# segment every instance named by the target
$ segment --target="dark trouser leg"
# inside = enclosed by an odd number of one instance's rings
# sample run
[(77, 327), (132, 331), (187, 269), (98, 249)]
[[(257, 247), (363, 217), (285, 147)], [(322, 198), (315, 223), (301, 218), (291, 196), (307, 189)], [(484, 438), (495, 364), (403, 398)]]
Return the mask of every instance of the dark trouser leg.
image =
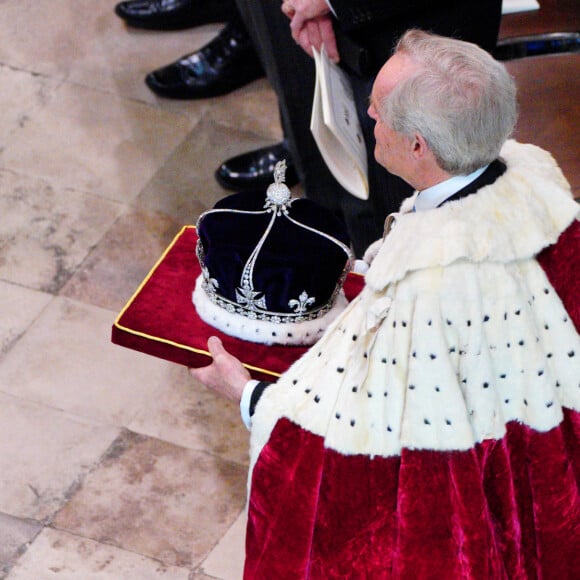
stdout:
[(377, 238), (371, 204), (356, 199), (345, 191), (336, 181), (324, 162), (310, 132), (311, 107), (314, 88), (314, 63), (294, 41), (290, 35), (289, 21), (281, 11), (279, 0), (235, 0), (271, 84), (278, 97), (282, 125), (287, 144), (297, 168), (307, 197), (328, 208), (344, 219), (357, 255), (361, 256), (368, 245)]

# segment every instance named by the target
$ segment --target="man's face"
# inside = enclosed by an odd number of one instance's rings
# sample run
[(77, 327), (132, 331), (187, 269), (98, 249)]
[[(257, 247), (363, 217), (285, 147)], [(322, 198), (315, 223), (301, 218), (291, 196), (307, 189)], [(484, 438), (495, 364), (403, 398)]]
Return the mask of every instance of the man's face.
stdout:
[(368, 111), (369, 116), (376, 121), (374, 132), (376, 142), (374, 154), (377, 162), (383, 166), (391, 173), (406, 179), (410, 177), (409, 172), (412, 155), (412, 140), (395, 131), (380, 118), (379, 111), (383, 100), (395, 87), (398, 83), (412, 75), (417, 69), (417, 65), (406, 55), (399, 53), (392, 56), (380, 70), (373, 86)]

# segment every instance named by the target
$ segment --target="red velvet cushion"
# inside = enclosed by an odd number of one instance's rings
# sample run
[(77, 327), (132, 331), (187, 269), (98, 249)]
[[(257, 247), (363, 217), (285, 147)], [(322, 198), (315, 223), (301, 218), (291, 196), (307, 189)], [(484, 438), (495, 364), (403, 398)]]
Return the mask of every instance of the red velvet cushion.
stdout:
[[(206, 349), (208, 338), (213, 335), (220, 337), (226, 349), (239, 358), (251, 372), (253, 377), (260, 380), (274, 380), (306, 351), (306, 347), (270, 346), (243, 341), (224, 334), (203, 322), (198, 316), (192, 303), (191, 296), (196, 280), (200, 273), (200, 266), (195, 253), (197, 238), (195, 227), (186, 225), (177, 236), (115, 321), (112, 331), (112, 342), (138, 351), (191, 367), (204, 366), (212, 362)], [(349, 301), (359, 293), (364, 283), (364, 277), (351, 273), (347, 278), (344, 289)]]

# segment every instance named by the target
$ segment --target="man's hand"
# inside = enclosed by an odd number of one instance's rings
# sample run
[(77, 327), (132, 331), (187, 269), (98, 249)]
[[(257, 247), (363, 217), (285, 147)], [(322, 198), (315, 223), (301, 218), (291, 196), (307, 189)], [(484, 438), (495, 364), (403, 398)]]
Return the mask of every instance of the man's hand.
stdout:
[(307, 20), (330, 13), (330, 8), (326, 1), (327, 0), (283, 0), (282, 5), (282, 10), (291, 20), (297, 13), (302, 20)]
[(297, 43), (312, 57), (314, 48), (320, 53), (323, 44), (329, 57), (334, 62), (339, 62), (339, 57), (329, 7), (325, 0), (284, 0), (282, 4), (282, 10), (291, 21), (290, 25), (292, 36)]
[(226, 351), (221, 340), (217, 337), (213, 336), (208, 339), (208, 349), (213, 359), (212, 363), (208, 366), (196, 369), (192, 368), (189, 369), (191, 375), (209, 389), (233, 401), (238, 402), (241, 400), (243, 390), (247, 382), (252, 379), (249, 372), (238, 359)]

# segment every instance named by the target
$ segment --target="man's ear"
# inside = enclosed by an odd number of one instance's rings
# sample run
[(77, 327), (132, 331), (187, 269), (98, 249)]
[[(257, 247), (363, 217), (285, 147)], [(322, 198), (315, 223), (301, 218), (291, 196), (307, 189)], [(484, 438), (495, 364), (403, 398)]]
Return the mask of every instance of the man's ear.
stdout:
[(419, 134), (415, 134), (412, 140), (412, 155), (418, 160), (422, 158), (429, 152), (429, 148), (426, 141), (423, 136)]

